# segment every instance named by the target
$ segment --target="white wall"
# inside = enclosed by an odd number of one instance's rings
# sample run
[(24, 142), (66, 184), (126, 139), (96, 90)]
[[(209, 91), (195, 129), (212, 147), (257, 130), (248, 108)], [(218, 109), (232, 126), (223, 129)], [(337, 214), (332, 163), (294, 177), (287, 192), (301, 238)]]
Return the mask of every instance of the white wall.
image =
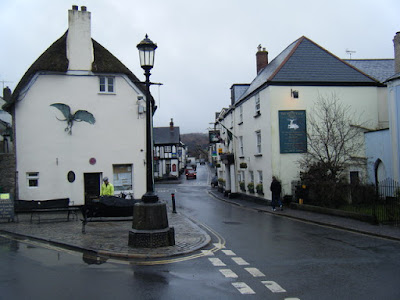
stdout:
[[(109, 95), (99, 94), (99, 80), (97, 76), (40, 75), (21, 101), (17, 102), (15, 108), (17, 145), (16, 145), (19, 199), (38, 200), (69, 197), (75, 205), (84, 203), (84, 173), (99, 172), (113, 180), (113, 164), (133, 164), (133, 190), (135, 198), (140, 198), (145, 192), (145, 124), (144, 115), (138, 116), (137, 99), (138, 93), (130, 86), (125, 78), (119, 76), (115, 78), (115, 95)], [(58, 102), (69, 104), (73, 113), (78, 110), (86, 110), (92, 113), (96, 119), (96, 123), (92, 125), (85, 122), (74, 122), (71, 136), (64, 131), (68, 123), (57, 120), (63, 118), (61, 112), (49, 104)], [(27, 188), (26, 172), (39, 172), (39, 188)], [(76, 181), (70, 184), (67, 180), (67, 174), (70, 170), (76, 173)], [(93, 166), (89, 162), (89, 158), (95, 158), (97, 162)]]
[[(329, 97), (334, 93), (340, 101), (351, 107), (351, 112), (360, 117), (360, 122), (365, 122), (367, 127), (371, 129), (379, 128), (387, 117), (382, 102), (382, 96), (385, 92), (382, 88), (372, 87), (344, 87), (270, 86), (260, 91), (261, 116), (255, 117), (255, 95), (243, 103), (243, 123), (239, 125), (239, 107), (234, 108), (234, 128), (233, 133), (237, 136), (234, 140), (233, 152), (235, 152), (236, 172), (244, 171), (246, 179), (246, 188), (249, 181), (249, 172), (254, 171), (255, 185), (257, 184), (257, 171), (263, 171), (263, 182), (264, 198), (271, 199), (269, 188), (272, 176), (279, 178), (282, 182), (283, 194), (291, 194), (291, 181), (299, 179), (299, 167), (297, 162), (301, 158), (301, 154), (281, 154), (279, 136), (279, 110), (305, 110), (308, 116), (314, 106), (319, 94), (325, 97)], [(256, 130), (261, 130), (262, 142), (262, 156), (256, 156)], [(240, 159), (238, 139), (243, 135), (244, 157)], [(230, 126), (232, 118), (229, 114), (223, 122), (226, 127)], [(291, 98), (291, 90), (299, 90), (299, 98)], [(240, 169), (239, 162), (247, 162), (247, 169)], [(367, 157), (363, 147), (357, 155), (361, 157)], [(236, 178), (236, 187), (238, 183)]]

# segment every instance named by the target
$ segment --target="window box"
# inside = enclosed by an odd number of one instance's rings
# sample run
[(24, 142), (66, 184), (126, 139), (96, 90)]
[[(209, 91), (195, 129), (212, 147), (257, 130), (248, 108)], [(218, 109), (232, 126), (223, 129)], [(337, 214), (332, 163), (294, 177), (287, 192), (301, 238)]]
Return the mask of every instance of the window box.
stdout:
[(262, 195), (264, 195), (263, 190), (263, 185), (264, 184), (260, 183), (256, 185), (256, 190), (257, 194)]
[(239, 184), (240, 190), (244, 192), (246, 191), (245, 188), (245, 182), (244, 181), (240, 181)]
[(243, 169), (247, 168), (247, 163), (243, 162), (241, 163), (240, 164), (240, 168), (244, 168)]

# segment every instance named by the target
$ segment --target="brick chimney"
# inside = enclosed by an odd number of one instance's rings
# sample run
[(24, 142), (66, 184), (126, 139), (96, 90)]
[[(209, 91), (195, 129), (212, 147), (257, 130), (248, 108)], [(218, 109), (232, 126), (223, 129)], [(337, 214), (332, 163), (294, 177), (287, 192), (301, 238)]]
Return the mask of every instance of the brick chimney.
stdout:
[(67, 40), (67, 57), (69, 61), (68, 70), (81, 70), (90, 71), (92, 68), (92, 64), (94, 60), (93, 45), (91, 38), (91, 13), (86, 10), (88, 9), (84, 6), (81, 7), (81, 11), (78, 10), (78, 6), (74, 5), (71, 10), (68, 11), (68, 18), (69, 26)]
[(397, 32), (393, 40), (394, 46), (395, 65), (395, 74), (400, 73), (400, 31), (398, 32)]
[(174, 125), (173, 118), (171, 118), (170, 127), (170, 131), (174, 131)]
[(261, 70), (265, 68), (268, 64), (268, 51), (266, 51), (266, 48), (262, 48), (261, 43), (258, 47), (258, 50), (256, 54), (257, 72), (257, 74), (259, 74)]

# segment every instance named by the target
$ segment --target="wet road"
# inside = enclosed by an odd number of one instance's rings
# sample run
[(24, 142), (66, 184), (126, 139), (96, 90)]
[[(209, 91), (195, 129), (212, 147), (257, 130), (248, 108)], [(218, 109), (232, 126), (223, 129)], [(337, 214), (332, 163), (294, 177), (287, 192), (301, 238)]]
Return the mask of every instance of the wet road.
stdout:
[(203, 251), (204, 256), (191, 260), (162, 265), (141, 266), (112, 260), (99, 265), (90, 256), (31, 243), (24, 243), (0, 237), (0, 299), (178, 299), (242, 299), (248, 297), (258, 299), (400, 299), (400, 243), (327, 228), (238, 207), (208, 196), (209, 176), (206, 166), (198, 166), (198, 180), (183, 180), (181, 185), (157, 185), (157, 190), (161, 198), (170, 201), (170, 193), (175, 192), (178, 211), (198, 221), (209, 229), (214, 242), (226, 247), (214, 253)]

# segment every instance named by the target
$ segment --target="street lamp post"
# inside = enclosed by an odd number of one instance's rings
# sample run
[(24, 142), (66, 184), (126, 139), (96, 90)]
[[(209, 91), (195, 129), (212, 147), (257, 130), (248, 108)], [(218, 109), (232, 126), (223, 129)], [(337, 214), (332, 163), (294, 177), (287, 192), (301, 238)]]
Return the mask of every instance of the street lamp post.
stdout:
[(153, 67), (154, 63), (154, 56), (157, 45), (150, 40), (146, 34), (145, 38), (137, 46), (139, 53), (141, 67), (144, 69), (146, 78), (146, 170), (146, 192), (142, 197), (142, 201), (134, 205), (132, 228), (129, 233), (129, 238), (128, 245), (132, 247), (151, 248), (170, 246), (175, 245), (174, 228), (168, 226), (168, 220), (166, 206), (165, 202), (160, 202), (158, 197), (154, 190), (153, 156), (152, 123), (152, 119), (154, 103), (152, 103), (150, 89), (150, 71)]
[(140, 63), (145, 72), (144, 74), (146, 78), (145, 85), (146, 83), (146, 194), (142, 198), (143, 202), (158, 202), (158, 197), (154, 191), (154, 184), (153, 161), (153, 154), (152, 131), (152, 122), (153, 106), (151, 102), (150, 83), (150, 71), (154, 65), (154, 61), (155, 51), (158, 46), (149, 39), (146, 33), (145, 39), (140, 42), (137, 47), (139, 51)]

